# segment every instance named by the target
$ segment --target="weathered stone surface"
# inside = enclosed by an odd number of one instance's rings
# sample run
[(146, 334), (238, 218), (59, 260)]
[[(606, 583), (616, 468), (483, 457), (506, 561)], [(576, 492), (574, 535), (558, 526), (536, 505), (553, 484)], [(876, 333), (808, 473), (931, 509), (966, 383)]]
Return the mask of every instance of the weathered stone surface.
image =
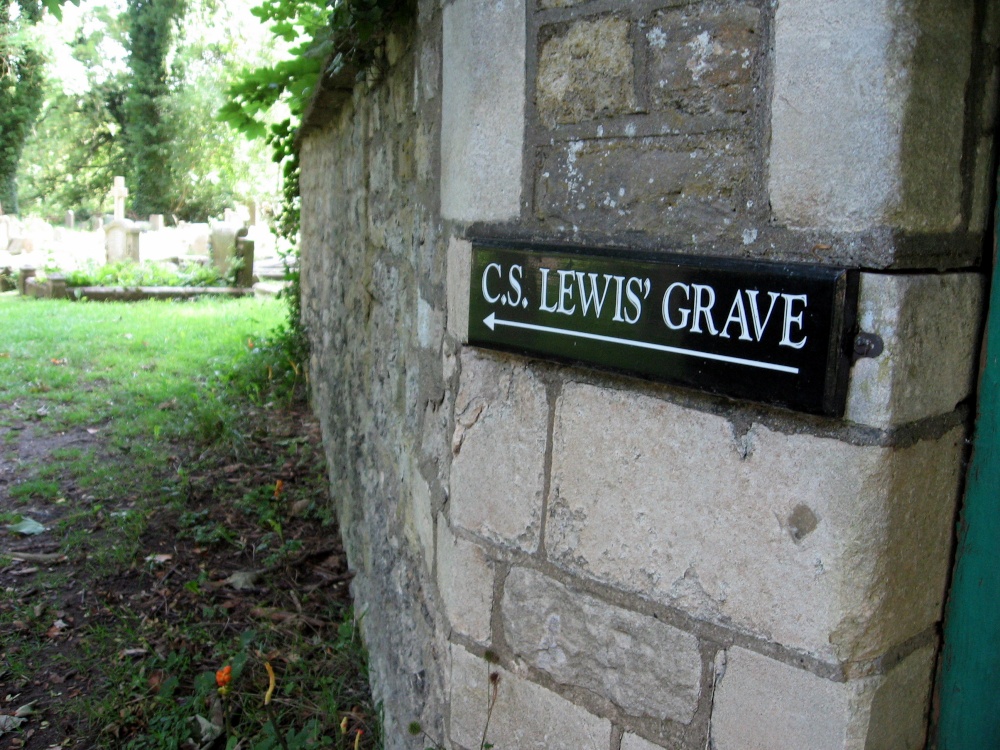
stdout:
[(525, 8), (523, 0), (495, 3), (484, 0), (458, 0), (444, 8), (443, 37), (441, 152), (441, 213), (446, 218), (468, 221), (490, 221), (516, 218), (520, 212), (522, 149), (524, 125)]
[[(852, 695), (857, 686), (834, 682), (735, 646), (728, 651), (726, 673), (716, 688), (711, 724), (711, 734), (716, 750), (831, 750), (862, 749), (867, 716), (863, 708), (853, 706)], [(857, 743), (859, 733), (862, 741)]]
[(627, 19), (611, 16), (575, 21), (543, 42), (539, 56), (536, 95), (539, 118), (550, 128), (560, 124), (576, 123), (635, 111), (636, 105), (633, 58), (630, 36), (630, 24)]
[(479, 749), (485, 724), (489, 689), (488, 677), (491, 670), (499, 675), (498, 694), (486, 738), (495, 748), (516, 748), (520, 750), (580, 750), (584, 748), (605, 748), (609, 746), (611, 726), (609, 721), (595, 716), (546, 689), (470, 654), (461, 647), (453, 645), (451, 649), (451, 687), (450, 734), (452, 741), (466, 750)]
[(848, 659), (869, 657), (940, 620), (961, 451), (962, 430), (903, 449), (854, 446), (828, 438), (780, 434), (757, 424), (738, 436), (727, 420), (647, 397), (570, 383), (563, 390), (556, 410), (546, 547), (551, 559), (563, 567), (681, 608), (697, 618), (724, 623), (824, 658)]
[(471, 242), (451, 237), (448, 248), (447, 273), (447, 297), (448, 301), (447, 322), (448, 331), (461, 342), (465, 342), (468, 337), (469, 289), (471, 269)]
[(757, 85), (757, 64), (767, 38), (761, 32), (760, 9), (750, 6), (737, 5), (713, 10), (698, 6), (656, 13), (644, 31), (650, 52), (649, 72), (650, 104), (653, 109), (673, 113), (673, 127), (685, 131), (708, 127), (738, 127), (748, 125), (747, 116), (753, 109), (761, 90)]
[(979, 320), (983, 294), (983, 279), (977, 273), (937, 275), (896, 275), (862, 274), (858, 311), (860, 330), (880, 335), (886, 348), (879, 357), (860, 359), (853, 367), (845, 417), (853, 421), (884, 428), (952, 411), (971, 391), (973, 384), (973, 365), (979, 337), (978, 327), (969, 322)]
[[(373, 86), (308, 133), (302, 140), (302, 299), (304, 320), (311, 339), (310, 379), (313, 407), (322, 427), (336, 509), (347, 555), (353, 572), (352, 593), (362, 621), (374, 694), (384, 707), (386, 750), (422, 750), (426, 745), (406, 732), (406, 724), (418, 719), (436, 739), (445, 735), (447, 623), (435, 603), (433, 508), (445, 495), (437, 473), (449, 460), (451, 395), (442, 393), (442, 349), (445, 303), (446, 244), (428, 219), (437, 203), (438, 185), (414, 177), (430, 170), (412, 169), (406, 154), (428, 106), (437, 112), (441, 103), (418, 104), (420, 116), (413, 115), (416, 56), (408, 52)], [(368, 193), (368, 165), (377, 157), (376, 195)], [(433, 411), (438, 407), (449, 414), (445, 419)]]
[(961, 221), (960, 185), (965, 81), (969, 72), (971, 4), (924, 3), (919, 12), (889, 0), (850, 0), (836, 5), (808, 0), (789, 0), (779, 4), (775, 18), (774, 84), (772, 102), (770, 177), (771, 204), (777, 219), (790, 225), (852, 231), (885, 224), (940, 231), (954, 230)]
[(547, 149), (536, 173), (535, 213), (538, 218), (568, 227), (617, 232), (639, 231), (676, 236), (686, 241), (703, 241), (721, 236), (732, 223), (749, 187), (750, 157), (742, 141), (735, 136), (717, 135), (708, 140), (680, 137), (571, 141), (563, 147)]
[(481, 355), (467, 348), (461, 353), (462, 375), (455, 408), (454, 456), (451, 475), (450, 511), (452, 524), (499, 543), (533, 552), (538, 546), (541, 520), (548, 405), (544, 386), (527, 367), (515, 361)]
[(480, 546), (456, 537), (451, 533), (444, 518), (439, 518), (438, 528), (439, 532), (437, 564), (437, 574), (438, 586), (444, 603), (445, 613), (454, 631), (486, 645), (490, 640), (490, 619), (492, 611), (494, 574), (493, 565)]
[(583, 687), (614, 702), (630, 715), (689, 723), (694, 714), (700, 693), (701, 663), (698, 638), (650, 617), (607, 604), (590, 596), (574, 591), (539, 572), (524, 568), (514, 568), (507, 576), (502, 604), (504, 631), (507, 641), (517, 656), (533, 666), (550, 674), (558, 683)]
[(926, 732), (936, 651), (933, 647), (926, 647), (911, 654), (890, 672), (872, 696), (865, 750), (922, 750), (925, 746)]
[(656, 745), (634, 734), (629, 733), (625, 733), (622, 738), (621, 745), (621, 750), (663, 750), (660, 745)]
[(924, 745), (935, 649), (928, 647), (910, 655), (887, 675), (844, 683), (828, 681), (805, 671), (734, 646), (728, 651), (726, 672), (716, 688), (711, 725), (711, 737), (718, 750), (918, 750)]

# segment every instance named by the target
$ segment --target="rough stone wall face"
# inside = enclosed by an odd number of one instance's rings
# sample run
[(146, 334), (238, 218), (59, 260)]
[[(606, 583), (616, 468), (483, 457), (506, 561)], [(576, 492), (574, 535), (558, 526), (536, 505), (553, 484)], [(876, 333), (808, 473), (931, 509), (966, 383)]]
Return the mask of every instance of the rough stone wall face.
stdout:
[[(758, 0), (424, 0), (410, 32), (392, 40), (389, 72), (303, 138), (303, 313), (314, 347), (311, 376), (372, 665), (372, 680), (386, 710), (388, 748), (425, 747), (404, 730), (413, 718), (452, 750), (476, 750), (489, 715), (488, 739), (496, 748), (671, 750), (897, 750), (924, 746), (974, 387), (984, 283), (978, 267), (994, 165), (1000, 21), (997, 3)], [(467, 346), (471, 243), (479, 238), (547, 241), (859, 267), (858, 327), (882, 337), (884, 353), (853, 363), (844, 418), (821, 418)]]

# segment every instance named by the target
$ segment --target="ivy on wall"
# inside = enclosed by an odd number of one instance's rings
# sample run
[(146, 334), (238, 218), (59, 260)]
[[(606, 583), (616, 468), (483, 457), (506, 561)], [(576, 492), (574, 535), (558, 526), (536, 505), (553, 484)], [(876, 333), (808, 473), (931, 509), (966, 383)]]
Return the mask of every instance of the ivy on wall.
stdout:
[[(276, 64), (247, 71), (228, 91), (229, 102), (219, 111), (220, 118), (251, 137), (265, 138), (273, 150), (274, 160), (282, 164), (284, 203), (279, 230), (288, 237), (297, 233), (299, 224), (299, 165), (295, 138), (307, 107), (323, 77), (353, 71), (358, 81), (379, 64), (379, 55), (389, 30), (412, 5), (409, 0), (264, 0), (252, 12), (264, 22), (268, 22), (275, 37), (291, 45), (290, 58)], [(286, 105), (288, 116), (278, 122), (268, 122), (269, 113), (280, 103)]]

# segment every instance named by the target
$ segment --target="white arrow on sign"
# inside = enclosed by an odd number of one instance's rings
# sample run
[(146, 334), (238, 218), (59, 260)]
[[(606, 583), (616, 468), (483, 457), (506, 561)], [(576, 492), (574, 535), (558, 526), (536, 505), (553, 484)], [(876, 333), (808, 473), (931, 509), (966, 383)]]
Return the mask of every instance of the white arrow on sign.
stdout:
[(584, 332), (499, 319), (492, 313), (483, 321), (492, 332), (496, 326), (505, 326), (561, 335), (588, 339), (688, 356), (703, 358), (757, 368), (793, 374), (799, 374), (799, 368), (759, 361), (688, 349), (619, 338)]

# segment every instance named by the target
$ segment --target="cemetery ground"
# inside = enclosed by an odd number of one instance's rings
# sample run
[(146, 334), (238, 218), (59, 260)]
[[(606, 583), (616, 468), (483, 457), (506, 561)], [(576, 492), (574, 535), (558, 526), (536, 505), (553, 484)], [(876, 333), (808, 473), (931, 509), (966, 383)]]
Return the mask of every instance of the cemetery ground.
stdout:
[(350, 577), (332, 515), (318, 429), (304, 402), (304, 372), (281, 325), (288, 313), (279, 300), (254, 298), (189, 302), (93, 303), (26, 299), (10, 293), (0, 295), (0, 749), (95, 748), (380, 748), (378, 713), (368, 694), (364, 657), (348, 593)]

